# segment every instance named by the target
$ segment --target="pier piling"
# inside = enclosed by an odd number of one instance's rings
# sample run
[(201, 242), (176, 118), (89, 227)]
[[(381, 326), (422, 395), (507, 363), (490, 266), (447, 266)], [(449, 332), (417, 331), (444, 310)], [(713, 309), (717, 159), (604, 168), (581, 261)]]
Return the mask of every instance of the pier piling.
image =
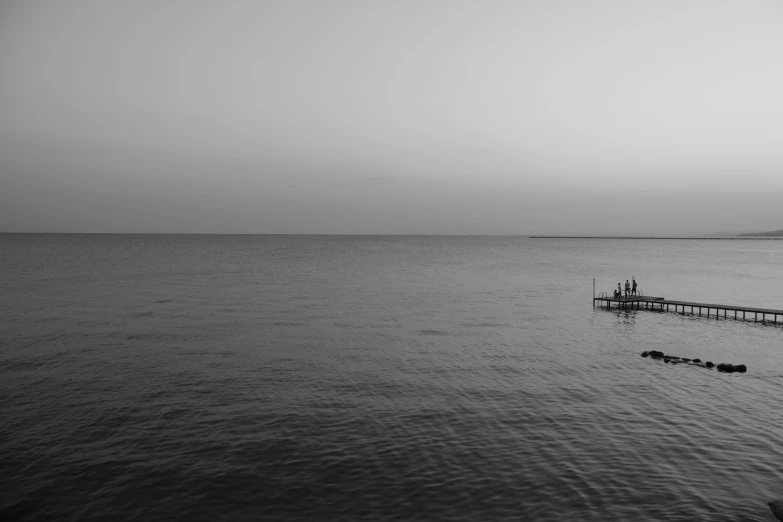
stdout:
[(674, 312), (683, 315), (689, 312), (686, 308), (690, 308), (690, 314), (701, 316), (703, 311), (706, 311), (706, 317), (710, 317), (710, 309), (715, 308), (715, 318), (720, 318), (720, 311), (724, 310), (723, 318), (728, 319), (728, 311), (734, 311), (734, 320), (739, 319), (739, 312), (742, 312), (742, 320), (746, 320), (748, 311), (753, 313), (754, 322), (759, 322), (759, 314), (761, 314), (761, 323), (768, 323), (767, 315), (771, 315), (773, 324), (777, 326), (777, 316), (783, 317), (783, 310), (768, 309), (751, 307), (716, 304), (698, 303), (675, 300), (668, 300), (662, 297), (636, 296), (613, 298), (604, 294), (593, 298), (593, 308), (598, 303), (600, 307), (611, 308), (612, 303), (617, 303), (618, 308), (629, 309), (640, 309), (643, 302), (646, 309), (671, 311), (671, 307), (674, 306)]

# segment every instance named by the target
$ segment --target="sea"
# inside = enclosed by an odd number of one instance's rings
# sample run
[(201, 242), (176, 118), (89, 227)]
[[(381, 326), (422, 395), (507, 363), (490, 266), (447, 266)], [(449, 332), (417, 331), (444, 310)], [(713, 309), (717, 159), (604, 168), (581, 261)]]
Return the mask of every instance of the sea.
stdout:
[[(645, 295), (692, 301), (783, 309), (783, 240), (570, 239), (482, 236), (391, 236), (1, 234), (0, 243), (0, 520), (330, 521), (774, 521), (766, 502), (783, 499), (783, 328), (779, 323), (660, 311), (593, 307), (593, 296), (634, 278)], [(641, 357), (648, 350), (719, 363), (746, 364), (746, 373), (732, 373)]]

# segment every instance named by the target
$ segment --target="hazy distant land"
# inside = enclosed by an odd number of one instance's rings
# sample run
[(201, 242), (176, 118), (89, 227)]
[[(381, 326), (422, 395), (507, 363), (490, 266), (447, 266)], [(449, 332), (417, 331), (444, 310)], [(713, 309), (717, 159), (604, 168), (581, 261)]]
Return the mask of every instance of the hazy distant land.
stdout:
[(778, 230), (774, 231), (763, 232), (753, 233), (748, 233), (738, 234), (738, 236), (743, 237), (770, 237), (783, 238), (783, 230)]
[(546, 239), (550, 238), (567, 239), (654, 239), (705, 240), (725, 240), (758, 239), (783, 239), (783, 230), (762, 232), (750, 233), (722, 234), (717, 234), (709, 236), (635, 236), (528, 236), (529, 238)]

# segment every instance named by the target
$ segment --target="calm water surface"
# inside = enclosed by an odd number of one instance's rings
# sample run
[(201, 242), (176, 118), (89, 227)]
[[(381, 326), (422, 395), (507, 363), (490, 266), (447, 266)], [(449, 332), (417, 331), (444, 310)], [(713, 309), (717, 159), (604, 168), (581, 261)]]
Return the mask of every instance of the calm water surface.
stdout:
[[(774, 520), (765, 502), (783, 498), (783, 327), (764, 324), (648, 311), (609, 311), (591, 306), (593, 276), (601, 292), (635, 276), (645, 295), (783, 309), (783, 241), (556, 240), (498, 237), (0, 235), (2, 299), (0, 330), (0, 518), (4, 520), (715, 520)], [(639, 357), (650, 348), (689, 358), (747, 364), (747, 374), (729, 374)]]

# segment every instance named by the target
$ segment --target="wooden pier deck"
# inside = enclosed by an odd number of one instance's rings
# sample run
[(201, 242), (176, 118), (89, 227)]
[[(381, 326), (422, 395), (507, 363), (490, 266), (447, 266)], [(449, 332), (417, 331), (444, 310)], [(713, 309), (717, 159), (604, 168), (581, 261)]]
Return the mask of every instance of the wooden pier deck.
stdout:
[[(778, 316), (783, 323), (783, 310), (759, 308), (719, 304), (703, 303), (675, 300), (668, 300), (662, 297), (640, 296), (621, 297), (617, 298), (605, 296), (593, 297), (593, 307), (597, 303), (602, 307), (611, 308), (612, 303), (617, 303), (618, 308), (641, 309), (641, 308), (665, 311), (670, 311), (679, 312), (683, 314), (688, 313), (701, 316), (703, 312), (709, 317), (710, 310), (714, 310), (714, 317), (728, 317), (728, 312), (733, 311), (735, 319), (749, 319), (746, 314), (753, 314), (754, 321), (768, 322), (767, 316), (771, 316), (774, 324), (778, 324)], [(725, 312), (720, 315), (720, 311)], [(741, 318), (738, 313), (742, 313)]]

